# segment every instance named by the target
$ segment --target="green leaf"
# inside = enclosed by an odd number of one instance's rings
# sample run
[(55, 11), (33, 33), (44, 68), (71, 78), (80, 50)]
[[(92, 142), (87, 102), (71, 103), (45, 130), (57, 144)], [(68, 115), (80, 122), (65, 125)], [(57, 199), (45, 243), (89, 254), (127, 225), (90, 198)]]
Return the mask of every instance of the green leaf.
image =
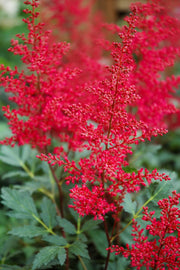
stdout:
[(28, 214), (30, 213), (25, 213), (19, 212), (19, 213), (15, 211), (9, 211), (8, 213), (7, 211), (7, 216), (12, 217), (10, 218), (23, 219), (31, 219), (34, 217)]
[[(132, 245), (133, 242), (133, 238), (131, 237), (132, 229), (132, 225), (130, 225), (119, 235), (119, 239), (123, 245), (126, 245), (127, 242), (129, 245)], [(125, 222), (121, 222), (122, 229), (123, 228), (128, 224)]]
[(65, 263), (66, 257), (66, 250), (64, 248), (60, 248), (58, 252), (58, 259), (61, 266)]
[(24, 218), (30, 218), (30, 219), (34, 218), (34, 216), (38, 217), (38, 214), (33, 200), (27, 192), (21, 192), (21, 191), (8, 188), (2, 188), (2, 194), (1, 196), (3, 200), (2, 203), (11, 209), (15, 211), (12, 212), (19, 214), (22, 216), (24, 215)]
[(89, 219), (91, 220), (89, 220), (83, 224), (81, 231), (87, 231), (95, 229), (97, 229), (97, 225), (103, 222), (99, 220)]
[(132, 197), (131, 194), (127, 193), (125, 196), (124, 201), (122, 204), (124, 211), (125, 211), (134, 215), (136, 210), (137, 205), (136, 201), (132, 201)]
[(10, 232), (9, 230), (9, 234), (15, 235), (21, 237), (28, 237), (30, 238), (42, 235), (47, 234), (47, 231), (42, 229), (43, 228), (38, 227), (34, 225), (26, 225), (21, 227), (15, 228), (13, 228)]
[(17, 247), (17, 237), (11, 236), (9, 237), (4, 241), (3, 242), (1, 246), (0, 247), (0, 258), (7, 257), (8, 253), (9, 254), (12, 249), (16, 249)]
[(87, 242), (88, 240), (85, 234), (84, 233), (80, 233), (79, 236), (79, 240), (83, 242)]
[(78, 255), (88, 259), (90, 259), (87, 248), (87, 245), (84, 243), (78, 240), (74, 242), (72, 246), (70, 246), (69, 251), (75, 255), (78, 256)]
[(127, 258), (120, 256), (118, 256), (117, 263), (116, 264), (116, 268), (113, 269), (116, 269), (121, 270), (128, 269), (128, 265), (130, 264), (130, 260), (127, 259)]
[(53, 244), (59, 246), (63, 246), (67, 245), (67, 242), (65, 238), (55, 235), (50, 235), (43, 237), (43, 241), (44, 239), (45, 241)]
[(58, 216), (57, 219), (58, 225), (61, 226), (64, 230), (66, 232), (70, 234), (76, 234), (76, 229), (75, 227), (71, 222), (64, 218), (62, 218)]
[(16, 176), (25, 177), (29, 177), (29, 175), (25, 172), (18, 170), (14, 171), (12, 171), (7, 173), (2, 176), (2, 180), (9, 178), (18, 177)]
[(13, 265), (15, 266), (10, 265), (6, 265), (2, 264), (4, 265), (0, 265), (0, 270), (24, 270), (28, 268), (24, 268), (17, 266)]
[[(6, 137), (10, 137), (11, 135), (10, 129), (9, 128), (7, 124), (1, 121), (0, 126), (0, 139), (2, 139)], [(2, 64), (1, 58), (0, 56), (0, 61)]]
[(37, 152), (33, 150), (32, 150), (30, 146), (28, 145), (24, 145), (22, 148), (22, 153), (21, 158), (23, 162), (26, 162), (30, 156), (30, 155), (32, 151)]
[[(79, 215), (74, 209), (70, 208), (69, 209), (70, 213), (75, 220), (77, 221), (79, 217)], [(70, 200), (70, 204), (73, 204), (73, 200)], [(81, 220), (83, 220), (83, 217), (81, 217)], [(68, 189), (67, 191), (69, 191), (69, 186)]]
[(124, 166), (126, 167), (122, 167), (123, 171), (127, 173), (132, 173), (133, 172), (137, 173), (138, 172), (137, 169), (129, 166)]
[(21, 185), (14, 185), (15, 188), (24, 192), (27, 192), (31, 195), (36, 191), (41, 188), (42, 188), (42, 183), (34, 181), (29, 181), (25, 182), (23, 186)]
[(45, 266), (50, 262), (56, 257), (57, 253), (59, 250), (57, 246), (47, 246), (49, 247), (42, 248), (38, 254), (37, 254), (33, 263), (33, 265), (32, 270), (38, 269), (43, 266)]
[(55, 206), (52, 202), (51, 200), (46, 197), (44, 197), (41, 204), (41, 213), (40, 215), (43, 221), (49, 228), (53, 228), (56, 224), (57, 223), (56, 220), (56, 211)]
[(176, 188), (173, 184), (173, 182), (168, 180), (169, 181), (158, 181), (158, 183), (155, 179), (150, 185), (148, 189), (148, 194), (149, 192), (150, 197), (153, 197), (153, 201), (156, 202), (161, 199), (166, 198), (170, 195), (172, 191), (176, 189)]
[(106, 249), (108, 246), (108, 244), (105, 232), (101, 230), (92, 230), (94, 231), (89, 231), (87, 232), (95, 246), (98, 252), (104, 257), (108, 256), (107, 255), (107, 253)]
[[(84, 258), (83, 259), (84, 264), (86, 268), (86, 269), (91, 270), (96, 270), (94, 269), (98, 270), (103, 268), (100, 268), (99, 262), (96, 261), (96, 262), (92, 259), (93, 260), (89, 259), (91, 260)], [(76, 269), (80, 270), (84, 270), (85, 269), (82, 265), (79, 259), (78, 264), (78, 268)]]
[(0, 160), (3, 161), (3, 162), (13, 166), (20, 167), (21, 167), (20, 161), (18, 157), (19, 157), (19, 148), (16, 146), (13, 148), (9, 146), (9, 147), (3, 145), (1, 149)]

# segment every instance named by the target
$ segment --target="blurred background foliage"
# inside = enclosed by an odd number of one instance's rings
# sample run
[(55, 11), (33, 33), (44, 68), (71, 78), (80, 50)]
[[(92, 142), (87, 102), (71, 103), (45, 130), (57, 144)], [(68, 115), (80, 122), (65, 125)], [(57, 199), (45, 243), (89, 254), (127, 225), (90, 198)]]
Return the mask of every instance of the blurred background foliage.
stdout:
[[(25, 191), (29, 191), (32, 195), (36, 189), (41, 194), (46, 194), (48, 197), (48, 192), (55, 188), (53, 184), (52, 177), (46, 164), (39, 161), (36, 157), (36, 151), (31, 149), (27, 146), (11, 148), (4, 146), (0, 146), (0, 187), (9, 186), (15, 186), (19, 189), (23, 189)], [(145, 167), (150, 170), (156, 168), (161, 171), (167, 172), (173, 180), (173, 185), (178, 192), (180, 192), (180, 128), (178, 127), (170, 131), (162, 137), (155, 138), (150, 142), (143, 143), (134, 147), (134, 153), (130, 158), (130, 168), (136, 168)], [(23, 261), (27, 261), (32, 258), (34, 252), (39, 249), (39, 245), (31, 245), (33, 240), (27, 239), (21, 240), (14, 236), (7, 236), (8, 231), (21, 224), (15, 219), (6, 215), (6, 208), (0, 204), (0, 265), (0, 269), (8, 270), (19, 269), (23, 270), (29, 268), (12, 268), (14, 260), (18, 266)], [(16, 65), (22, 68), (20, 58), (7, 51), (10, 46), (10, 41), (18, 33), (27, 33), (26, 25), (21, 21), (24, 16), (23, 10), (24, 6), (23, 1), (19, 0), (0, 0), (0, 63), (13, 68)], [(101, 269), (101, 262), (107, 254), (103, 253), (102, 245), (106, 242), (106, 238), (102, 231), (98, 230), (88, 234), (92, 242), (90, 245), (90, 252), (92, 259), (91, 263), (87, 261), (88, 270), (95, 269)], [(98, 7), (104, 11), (108, 22), (115, 21), (122, 24), (122, 18), (129, 13), (128, 7), (129, 5), (128, 1), (123, 5), (122, 1), (118, 2), (117, 6), (113, 6), (116, 1), (103, 1), (99, 0)], [(122, 270), (127, 269), (128, 262), (124, 259), (115, 258), (112, 253), (109, 269), (115, 269)], [(10, 135), (10, 131), (2, 112), (0, 112), (0, 139)], [(0, 107), (9, 103), (8, 96), (1, 87)], [(122, 234), (121, 239), (123, 243), (130, 242), (129, 238), (130, 228)], [(142, 195), (137, 199), (137, 203), (143, 203), (146, 198), (142, 191)], [(176, 74), (180, 74), (180, 66), (178, 63), (173, 71)], [(98, 261), (94, 252), (95, 248), (100, 262), (95, 266), (93, 262)], [(1, 267), (6, 262), (12, 265), (9, 269), (8, 266)], [(125, 223), (129, 216), (127, 215), (122, 218)], [(79, 262), (76, 269), (83, 269)], [(94, 239), (96, 239), (96, 247), (93, 246)], [(39, 197), (41, 200), (41, 195), (34, 195)], [(109, 7), (113, 8), (110, 11)], [(79, 159), (78, 155), (76, 158)]]

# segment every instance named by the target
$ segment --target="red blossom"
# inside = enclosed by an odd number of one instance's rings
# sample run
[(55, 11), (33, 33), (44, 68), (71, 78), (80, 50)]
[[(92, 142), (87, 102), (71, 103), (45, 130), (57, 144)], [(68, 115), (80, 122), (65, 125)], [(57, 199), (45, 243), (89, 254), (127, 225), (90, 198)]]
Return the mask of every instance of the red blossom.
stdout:
[[(125, 257), (130, 257), (131, 261), (131, 266), (139, 270), (143, 267), (146, 267), (147, 270), (152, 269), (171, 269), (178, 270), (180, 266), (180, 211), (178, 207), (179, 203), (180, 193), (176, 193), (176, 191), (173, 191), (171, 196), (168, 197), (168, 199), (163, 199), (158, 202), (159, 207), (161, 210), (161, 216), (157, 218), (153, 217), (155, 213), (155, 211), (148, 212), (148, 207), (144, 207), (143, 215), (142, 219), (149, 223), (151, 223), (145, 227), (149, 234), (149, 236), (145, 236), (145, 230), (138, 225), (134, 220), (132, 233), (133, 239), (135, 243), (131, 247), (126, 243), (126, 248), (117, 246), (112, 246), (111, 251), (116, 253), (116, 255), (121, 254)], [(153, 240), (151, 239), (151, 235), (153, 235)]]
[[(65, 13), (72, 14), (72, 19), (78, 27), (72, 28), (70, 34), (72, 44), (71, 46), (65, 42), (52, 42), (52, 31), (46, 31), (45, 25), (36, 21), (40, 14), (36, 10), (39, 4), (36, 0), (25, 1), (31, 8), (24, 11), (30, 16), (23, 20), (27, 25), (29, 31), (28, 35), (17, 35), (21, 42), (12, 39), (12, 47), (10, 51), (21, 56), (22, 61), (26, 67), (26, 71), (13, 70), (8, 67), (1, 66), (1, 86), (5, 87), (5, 91), (12, 94), (11, 100), (16, 103), (17, 107), (11, 111), (9, 106), (3, 108), (13, 134), (10, 139), (6, 138), (2, 143), (12, 145), (16, 143), (20, 145), (28, 143), (42, 152), (38, 157), (46, 161), (52, 166), (56, 165), (63, 166), (66, 175), (65, 179), (67, 184), (71, 183), (76, 185), (70, 191), (70, 196), (73, 200), (72, 207), (81, 215), (92, 215), (96, 218), (103, 219), (107, 213), (111, 213), (114, 218), (118, 220), (119, 215), (122, 210), (122, 204), (125, 194), (129, 192), (139, 191), (141, 187), (151, 183), (152, 179), (159, 180), (169, 180), (168, 176), (159, 173), (155, 170), (151, 172), (141, 168), (135, 172), (127, 173), (125, 167), (129, 165), (127, 157), (132, 153), (132, 146), (158, 135), (162, 135), (167, 132), (164, 117), (168, 114), (177, 111), (172, 102), (174, 90), (179, 84), (179, 77), (163, 78), (165, 69), (173, 65), (176, 59), (180, 55), (179, 44), (174, 42), (180, 29), (178, 20), (169, 15), (162, 1), (153, 0), (144, 5), (138, 4), (132, 6), (132, 12), (126, 20), (127, 24), (121, 28), (109, 26), (118, 34), (119, 42), (106, 42), (102, 41), (95, 47), (97, 38), (95, 28), (89, 27), (85, 36), (91, 38), (93, 51), (86, 40), (75, 42), (81, 36), (80, 25), (90, 14), (89, 6), (80, 12), (81, 0), (73, 1), (65, 1), (68, 5), (60, 5), (57, 10), (62, 11), (63, 15), (60, 19), (62, 23), (62, 29), (66, 31)], [(152, 254), (154, 254), (156, 265), (159, 247), (156, 239), (149, 244), (146, 237), (134, 223), (134, 229), (139, 249), (146, 247), (147, 254), (146, 259), (147, 267)], [(69, 151), (84, 151), (89, 151), (88, 157), (82, 158), (76, 162), (70, 158)], [(68, 150), (60, 146), (55, 149), (54, 153), (49, 153), (53, 137), (60, 143), (66, 142)], [(104, 48), (109, 49), (111, 54), (109, 65), (105, 67), (101, 60)], [(127, 245), (127, 251), (122, 250), (124, 255), (133, 254)], [(131, 263), (140, 267), (141, 261), (137, 259)], [(163, 219), (163, 228), (170, 226)], [(153, 228), (147, 227), (148, 230), (153, 232)], [(169, 233), (177, 227), (171, 227)], [(159, 225), (157, 220), (153, 226)], [(132, 249), (136, 252), (136, 244)], [(140, 252), (137, 256), (143, 257)], [(54, 0), (51, 4), (59, 2)], [(57, 20), (57, 12), (54, 16)], [(81, 19), (80, 14), (84, 14)], [(171, 242), (167, 238), (167, 243)]]
[(109, 212), (113, 212), (117, 209), (116, 208), (113, 203), (109, 203), (106, 198), (106, 194), (104, 190), (102, 185), (100, 186), (94, 186), (91, 191), (84, 185), (80, 186), (80, 187), (76, 185), (71, 191), (70, 197), (74, 199), (74, 204), (69, 206), (75, 209), (81, 216), (88, 215), (92, 215), (96, 219), (104, 220), (104, 216)]

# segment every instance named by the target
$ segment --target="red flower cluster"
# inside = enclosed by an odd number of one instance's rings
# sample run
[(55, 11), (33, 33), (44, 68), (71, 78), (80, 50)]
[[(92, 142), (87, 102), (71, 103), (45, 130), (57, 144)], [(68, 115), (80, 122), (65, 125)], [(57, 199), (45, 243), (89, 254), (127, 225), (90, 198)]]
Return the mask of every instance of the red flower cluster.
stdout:
[(168, 199), (159, 200), (158, 204), (161, 211), (161, 216), (158, 218), (154, 217), (155, 211), (148, 212), (148, 207), (144, 207), (143, 215), (142, 219), (151, 224), (146, 226), (146, 231), (150, 235), (146, 236), (145, 230), (140, 228), (136, 221), (134, 221), (132, 233), (133, 239), (135, 243), (131, 247), (127, 243), (125, 248), (117, 246), (112, 246), (111, 252), (116, 252), (116, 256), (121, 253), (125, 258), (130, 256), (131, 262), (131, 266), (136, 268), (138, 270), (145, 266), (147, 270), (152, 269), (156, 270), (159, 269), (171, 269), (178, 270), (180, 267), (180, 211), (177, 205), (179, 204), (180, 192), (178, 195), (175, 190)]
[[(160, 15), (165, 13), (164, 9), (152, 1), (146, 5), (137, 5), (133, 7), (131, 15), (126, 19), (128, 26), (114, 28), (118, 33), (121, 42), (109, 43), (113, 64), (104, 71), (104, 66), (99, 64), (98, 59), (91, 58), (90, 64), (94, 63), (93, 71), (83, 62), (81, 71), (70, 58), (78, 49), (73, 49), (65, 60), (64, 56), (69, 49), (69, 45), (63, 42), (55, 43), (50, 42), (50, 31), (45, 31), (42, 23), (37, 23), (36, 19), (40, 14), (35, 11), (39, 1), (33, 0), (32, 3), (26, 0), (26, 4), (32, 6), (32, 10), (26, 9), (25, 13), (29, 14), (28, 18), (23, 20), (28, 25), (29, 33), (27, 37), (23, 35), (17, 35), (25, 44), (13, 40), (11, 51), (22, 56), (22, 62), (27, 65), (28, 72), (12, 70), (8, 67), (1, 66), (1, 85), (5, 87), (5, 91), (13, 93), (11, 99), (19, 106), (11, 111), (9, 106), (3, 108), (5, 115), (9, 120), (13, 136), (2, 143), (17, 143), (22, 144), (28, 143), (46, 153), (53, 137), (68, 143), (68, 151), (62, 148), (58, 149), (61, 157), (42, 154), (40, 159), (49, 161), (49, 163), (63, 165), (68, 174), (66, 178), (67, 183), (83, 183), (83, 188), (75, 186), (75, 191), (71, 190), (71, 196), (74, 200), (75, 208), (80, 207), (82, 200), (82, 192), (90, 188), (99, 197), (99, 190), (101, 186), (102, 201), (111, 201), (108, 209), (112, 210), (113, 202), (117, 217), (122, 208), (121, 204), (125, 193), (139, 190), (141, 185), (146, 185), (146, 182), (150, 183), (153, 178), (165, 179), (169, 178), (159, 174), (155, 171), (151, 173), (141, 169), (136, 173), (126, 173), (124, 167), (128, 165), (126, 158), (128, 154), (132, 153), (132, 145), (166, 132), (166, 129), (158, 129), (154, 119), (149, 121), (139, 114), (142, 120), (137, 119), (133, 112), (134, 107), (142, 108), (141, 104), (147, 105), (146, 94), (147, 83), (151, 81), (149, 77), (151, 68), (155, 88), (150, 89), (159, 93), (158, 101), (163, 98), (164, 102), (170, 102), (165, 97), (164, 88), (159, 88), (159, 71), (164, 69), (168, 65), (166, 60), (171, 58), (170, 65), (174, 60), (174, 53), (179, 51), (171, 46), (168, 52), (166, 44), (161, 43), (172, 35), (172, 29), (166, 30), (166, 22), (160, 27), (158, 23)], [(68, 152), (72, 150), (90, 150), (89, 158), (83, 158), (76, 164), (68, 158)], [(167, 113), (166, 106), (163, 102), (162, 106), (158, 106), (159, 117), (158, 124), (161, 125), (162, 116), (161, 108)], [(134, 53), (142, 56), (142, 60), (135, 61)], [(147, 39), (149, 51), (144, 47), (145, 39)], [(77, 189), (81, 190), (81, 198), (77, 196)], [(154, 60), (158, 52), (159, 64)], [(155, 29), (160, 29), (154, 40)], [(158, 49), (160, 43), (164, 53)], [(135, 31), (138, 26), (142, 32)], [(100, 216), (97, 210), (94, 216)], [(86, 59), (90, 59), (90, 56), (86, 54)], [(144, 72), (143, 79), (139, 76)], [(154, 24), (150, 24), (149, 17)], [(142, 110), (146, 112), (148, 106)], [(148, 96), (148, 100), (153, 100)], [(156, 109), (156, 119), (158, 114)], [(159, 34), (158, 43), (156, 42)]]
[[(39, 15), (36, 10), (39, 4), (37, 0), (25, 1), (33, 10), (26, 9), (25, 13), (29, 14), (28, 18), (24, 20), (29, 30), (28, 36), (22, 35), (16, 35), (23, 42), (13, 41), (10, 51), (22, 56), (22, 61), (26, 67), (26, 71), (12, 70), (8, 67), (0, 66), (1, 75), (0, 79), (1, 85), (5, 87), (5, 91), (14, 94), (11, 98), (18, 106), (11, 111), (9, 106), (3, 108), (12, 131), (12, 137), (1, 142), (12, 145), (16, 143), (20, 145), (28, 143), (37, 148), (41, 153), (39, 157), (50, 164), (51, 168), (56, 164), (63, 167), (66, 174), (66, 184), (72, 183), (76, 186), (70, 190), (70, 196), (73, 200), (72, 207), (81, 215), (91, 215), (96, 219), (104, 220), (105, 214), (110, 213), (116, 221), (118, 220), (125, 194), (130, 192), (139, 191), (141, 187), (151, 183), (152, 179), (159, 180), (169, 180), (168, 176), (159, 173), (155, 169), (152, 173), (145, 169), (139, 169), (135, 172), (126, 172), (128, 164), (127, 156), (132, 153), (132, 145), (141, 142), (154, 136), (161, 135), (167, 132), (164, 117), (169, 114), (177, 111), (172, 102), (174, 90), (178, 85), (180, 81), (179, 77), (165, 77), (166, 68), (173, 65), (180, 52), (179, 43), (175, 41), (180, 32), (180, 21), (170, 15), (164, 0), (149, 0), (147, 4), (137, 4), (132, 7), (130, 16), (126, 18), (127, 25), (120, 28), (116, 26), (109, 27), (118, 34), (119, 42), (105, 42), (102, 47), (94, 48), (96, 31), (89, 27), (88, 36), (92, 40), (93, 52), (84, 38), (82, 42), (74, 42), (81, 34), (80, 25), (89, 15), (89, 8), (85, 9), (85, 13), (80, 13), (81, 0), (63, 2), (51, 1), (51, 6), (56, 5), (60, 11), (63, 36), (68, 25), (65, 21), (66, 8), (77, 27), (71, 28), (70, 35), (72, 42), (72, 48), (65, 42), (52, 42), (52, 32), (45, 31), (44, 24), (36, 22)], [(147, 229), (151, 235), (157, 235), (159, 240), (148, 241), (148, 239), (134, 222), (134, 238), (137, 243), (131, 249), (127, 244), (127, 250), (117, 247), (117, 252), (122, 252), (125, 257), (132, 255), (132, 265), (140, 268), (142, 264), (157, 269), (166, 263), (172, 267), (180, 266), (177, 251), (179, 251), (179, 236), (165, 236), (179, 230), (178, 216), (179, 212), (176, 207), (179, 196), (174, 192), (172, 197), (158, 203), (162, 210), (161, 226), (158, 235), (154, 229), (160, 224), (158, 220), (152, 218), (153, 213), (148, 214), (147, 209), (144, 209), (144, 219), (151, 222)], [(110, 65), (106, 67), (100, 61), (104, 48), (109, 49), (111, 53)], [(78, 152), (85, 150), (90, 154), (76, 162), (70, 158), (70, 151)], [(55, 149), (53, 153), (49, 153), (53, 137), (57, 139), (60, 146)], [(160, 260), (168, 250), (168, 256), (164, 259)], [(61, 188), (55, 176), (61, 196)], [(61, 142), (66, 142), (66, 146), (61, 146)], [(55, 11), (54, 18), (58, 18)], [(82, 18), (77, 17), (82, 14)]]
[[(95, 219), (105, 220), (104, 219), (104, 217), (106, 213), (110, 212), (114, 212), (116, 209), (113, 203), (109, 203), (106, 199), (106, 195), (102, 186), (94, 186), (91, 191), (84, 185), (83, 184), (81, 188), (76, 185), (72, 190), (70, 197), (77, 201), (75, 201), (75, 205), (71, 205), (70, 207), (75, 209), (81, 216), (87, 215), (91, 215), (95, 217)], [(109, 198), (109, 200), (114, 200), (111, 198)]]
[[(87, 86), (84, 90), (87, 96), (92, 96), (92, 100), (84, 106), (84, 104), (80, 103), (67, 106), (64, 111), (70, 118), (72, 122), (80, 127), (76, 132), (82, 139), (83, 144), (81, 149), (86, 149), (90, 151), (89, 157), (81, 159), (76, 166), (75, 161), (70, 161), (65, 153), (58, 156), (41, 154), (41, 159), (47, 161), (51, 164), (63, 165), (65, 169), (69, 174), (66, 178), (67, 183), (72, 182), (83, 183), (83, 189), (80, 185), (71, 190), (71, 196), (74, 200), (75, 209), (80, 213), (84, 215), (84, 203), (91, 206), (91, 196), (87, 197), (88, 189), (91, 185), (93, 192), (97, 191), (97, 197), (99, 197), (98, 188), (93, 187), (101, 187), (102, 193), (102, 199), (108, 201), (107, 197), (110, 198), (110, 206), (113, 202), (117, 217), (122, 209), (121, 204), (126, 192), (138, 191), (141, 185), (146, 185), (146, 182), (151, 183), (151, 179), (155, 178), (168, 180), (169, 178), (163, 175), (159, 175), (156, 171), (143, 173), (143, 168), (136, 173), (126, 173), (122, 167), (129, 165), (126, 160), (127, 154), (131, 153), (131, 148), (133, 144), (137, 144), (146, 138), (149, 139), (153, 136), (165, 133), (166, 130), (154, 128), (144, 122), (137, 120), (132, 113), (128, 112), (128, 108), (137, 103), (141, 97), (137, 93), (135, 84), (136, 64), (133, 57), (133, 53), (137, 45), (137, 38), (138, 34), (135, 29), (138, 26), (141, 15), (136, 8), (133, 8), (131, 17), (127, 19), (129, 27), (126, 26), (119, 30), (119, 36), (122, 40), (120, 44), (115, 42), (110, 45), (114, 64), (108, 68), (108, 73), (102, 81), (95, 81), (93, 86)], [(95, 218), (99, 217), (98, 211), (93, 211)], [(82, 197), (86, 202), (83, 203)], [(84, 196), (81, 194), (84, 190)]]
[[(22, 62), (26, 65), (27, 71), (19, 71), (16, 66), (14, 71), (2, 64), (0, 68), (1, 73), (0, 78), (1, 85), (5, 87), (5, 91), (12, 93), (11, 100), (19, 106), (11, 111), (9, 106), (3, 108), (13, 135), (10, 139), (6, 138), (3, 143), (12, 145), (17, 142), (20, 145), (28, 143), (35, 147), (40, 148), (43, 153), (47, 146), (51, 144), (51, 138), (56, 137), (63, 141), (68, 141), (69, 146), (76, 149), (77, 145), (81, 144), (81, 139), (76, 137), (77, 124), (71, 122), (64, 110), (70, 104), (80, 102), (83, 104), (88, 102), (88, 98), (84, 95), (83, 89), (89, 81), (93, 81), (95, 77), (98, 78), (98, 74), (104, 73), (104, 66), (99, 64), (99, 58), (95, 60), (86, 55), (86, 61), (80, 58), (79, 65), (72, 64), (73, 55), (71, 50), (71, 58), (65, 57), (70, 49), (70, 45), (65, 42), (51, 43), (51, 31), (46, 31), (43, 23), (38, 23), (37, 20), (39, 13), (35, 11), (39, 5), (39, 1), (35, 0), (31, 2), (26, 0), (25, 4), (30, 5), (33, 10), (25, 9), (24, 12), (30, 15), (24, 21), (27, 25), (29, 32), (27, 38), (24, 34), (16, 36), (23, 42), (16, 40), (12, 40), (12, 47), (8, 50), (15, 54), (20, 55)], [(79, 68), (80, 63), (83, 63), (81, 71)]]
[(176, 1), (171, 1), (172, 7), (167, 5), (169, 5), (169, 1), (163, 0), (151, 0), (146, 4), (136, 3), (135, 7), (138, 13), (138, 17), (137, 28), (141, 30), (136, 34), (136, 47), (134, 52), (137, 59), (137, 62), (135, 74), (135, 84), (137, 87), (137, 91), (141, 98), (136, 102), (139, 118), (153, 127), (164, 127), (168, 125), (164, 120), (167, 115), (178, 112), (173, 104), (173, 100), (179, 103), (178, 99), (175, 95), (175, 91), (180, 83), (180, 77), (167, 73), (167, 68), (174, 65), (175, 61), (180, 57), (180, 45), (179, 41), (180, 29), (180, 22), (173, 12), (173, 3)]

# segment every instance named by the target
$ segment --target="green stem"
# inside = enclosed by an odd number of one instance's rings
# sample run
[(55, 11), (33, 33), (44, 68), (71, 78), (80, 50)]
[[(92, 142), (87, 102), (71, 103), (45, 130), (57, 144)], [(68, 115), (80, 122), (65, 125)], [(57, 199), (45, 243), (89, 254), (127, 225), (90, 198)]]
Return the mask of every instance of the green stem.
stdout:
[(80, 228), (81, 224), (81, 220), (79, 215), (78, 217), (77, 224), (77, 232), (75, 232), (79, 235), (81, 232)]
[(63, 194), (61, 186), (57, 177), (54, 171), (54, 170), (50, 164), (49, 165), (50, 169), (56, 183), (58, 188), (59, 194), (60, 211), (62, 219), (64, 217), (63, 204)]
[[(49, 164), (50, 169), (54, 179), (57, 185), (59, 194), (59, 200), (60, 206), (59, 204), (60, 210), (60, 214), (63, 219), (64, 217), (63, 202), (63, 193), (61, 185), (59, 180), (58, 179), (52, 166)], [(68, 248), (66, 248), (66, 266), (65, 264), (66, 270), (70, 269), (69, 268), (69, 255)], [(66, 239), (66, 235), (64, 230), (62, 228), (62, 234), (65, 239)]]
[(30, 171), (28, 167), (21, 161), (20, 160), (20, 164), (21, 166), (24, 170), (30, 177), (31, 178), (33, 179), (34, 177), (34, 175), (32, 171)]
[(39, 223), (50, 233), (54, 235), (56, 235), (52, 230), (51, 228), (47, 227), (45, 223), (35, 215), (33, 214), (34, 219), (37, 221), (39, 222), (37, 223)]
[(104, 222), (104, 226), (106, 235), (108, 242), (108, 249), (109, 247), (106, 259), (105, 267), (104, 270), (107, 270), (109, 262), (110, 254), (111, 240), (109, 236), (107, 223), (105, 219)]
[(139, 214), (143, 209), (143, 207), (144, 207), (155, 198), (162, 189), (164, 187), (161, 187), (156, 193), (145, 202), (133, 217), (133, 219), (131, 219), (127, 225), (121, 230), (120, 231), (120, 232), (111, 238), (111, 243), (113, 242), (115, 238), (119, 236), (119, 234), (120, 234), (125, 231), (125, 229), (131, 225), (134, 219), (138, 218)]
[(85, 265), (84, 262), (80, 256), (78, 254), (78, 257), (84, 270), (88, 270)]

